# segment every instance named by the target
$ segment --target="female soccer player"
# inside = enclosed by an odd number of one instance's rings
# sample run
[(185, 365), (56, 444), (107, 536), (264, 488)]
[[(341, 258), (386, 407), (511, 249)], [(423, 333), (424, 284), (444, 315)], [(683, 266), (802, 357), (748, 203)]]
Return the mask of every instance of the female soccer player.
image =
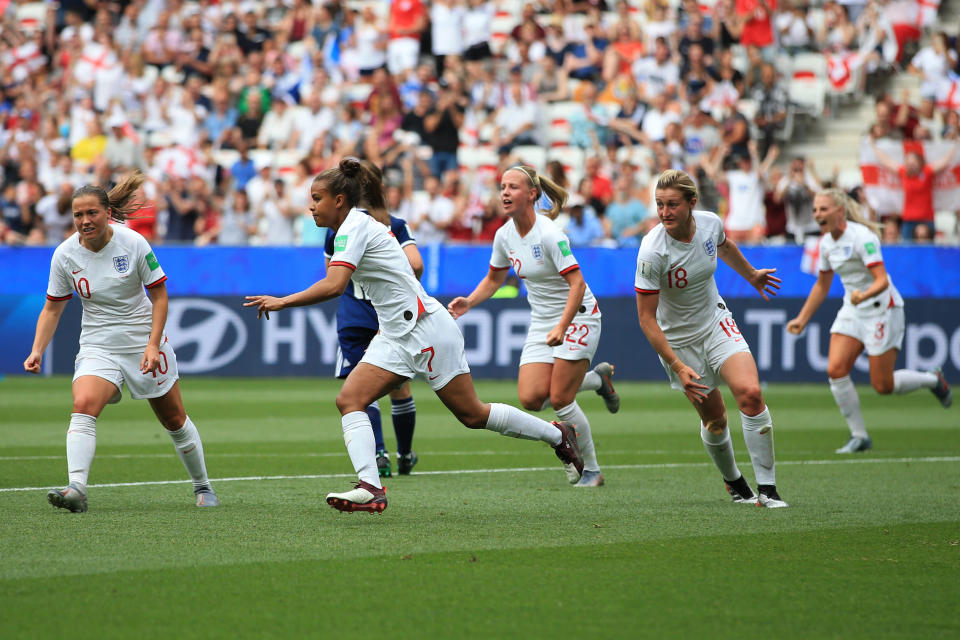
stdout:
[[(360, 360), (379, 328), (376, 312), (364, 292), (350, 281), (340, 300), (337, 311), (338, 352), (335, 376), (344, 380)], [(418, 280), (423, 270), (423, 261), (407, 225), (404, 220), (389, 215), (382, 190), (379, 186), (382, 182), (382, 174), (375, 164), (365, 160), (361, 162), (366, 170), (360, 174), (362, 178), (373, 178), (378, 184), (374, 189), (365, 184), (362, 190), (362, 209), (387, 227), (400, 244)], [(417, 410), (407, 381), (400, 388), (390, 391), (393, 424), (397, 442), (397, 463), (399, 475), (408, 475), (419, 459), (411, 449)], [(378, 472), (381, 477), (390, 477), (392, 472), (388, 453), (384, 443), (379, 403), (375, 400), (365, 409), (373, 427)], [(335, 231), (328, 228), (325, 245), (325, 256), (327, 267), (334, 253)]]
[(325, 277), (305, 290), (282, 298), (263, 295), (247, 296), (245, 306), (257, 307), (259, 317), (284, 308), (312, 304), (342, 295), (351, 278), (370, 299), (378, 315), (380, 331), (371, 342), (359, 364), (349, 374), (335, 401), (341, 413), (345, 444), (359, 480), (352, 491), (328, 494), (326, 503), (341, 511), (383, 512), (388, 502), (377, 471), (372, 429), (365, 409), (369, 404), (417, 374), (422, 374), (449, 410), (468, 428), (493, 430), (504, 435), (548, 442), (565, 465), (572, 465), (582, 474), (583, 465), (573, 425), (563, 422), (551, 424), (507, 405), (479, 401), (466, 362), (463, 338), (454, 320), (436, 300), (427, 295), (415, 276), (407, 258), (386, 227), (355, 207), (361, 201), (363, 185), (376, 182), (360, 175), (365, 170), (355, 158), (345, 158), (336, 166), (317, 175), (311, 189), (311, 212), (317, 224), (335, 229), (334, 252)]
[[(590, 362), (598, 346), (601, 330), (601, 315), (598, 304), (585, 281), (565, 235), (547, 216), (555, 216), (567, 200), (566, 191), (530, 167), (516, 166), (503, 173), (499, 198), (504, 211), (514, 221), (499, 228), (495, 235), (489, 272), (468, 297), (456, 297), (447, 307), (455, 319), (489, 298), (502, 286), (511, 267), (526, 282), (531, 310), (531, 322), (520, 360), (517, 395), (525, 409), (539, 411), (548, 404), (554, 407), (558, 419), (575, 424), (584, 461), (582, 478), (573, 473), (567, 478), (581, 487), (596, 487), (604, 484), (591, 435), (589, 421), (575, 399), (578, 390), (591, 389), (602, 395), (611, 413), (619, 409), (619, 398), (609, 380), (614, 368), (608, 363), (601, 363), (588, 373)], [(549, 198), (550, 206), (545, 216), (537, 215), (535, 208), (543, 194)]]
[[(732, 315), (717, 290), (714, 274), (718, 256), (764, 296), (775, 295), (780, 282), (771, 269), (753, 269), (733, 241), (726, 237), (721, 219), (714, 213), (694, 210), (698, 192), (691, 177), (678, 169), (661, 172), (656, 184), (655, 199), (660, 223), (643, 239), (638, 254), (635, 284), (639, 322), (644, 333), (659, 356), (673, 387), (682, 390), (699, 414), (701, 438), (735, 502), (774, 508), (788, 506), (776, 489), (772, 419), (762, 396), (755, 361)], [(744, 438), (754, 470), (760, 494), (756, 496), (738, 469), (727, 424), (726, 408), (718, 385), (721, 379), (727, 384), (740, 410)]]
[(23, 364), (26, 372), (40, 373), (43, 353), (51, 340), (67, 302), (76, 291), (83, 305), (82, 327), (72, 386), (73, 409), (66, 439), (69, 484), (64, 488), (50, 491), (46, 497), (53, 506), (75, 512), (87, 512), (87, 482), (96, 447), (96, 420), (106, 404), (119, 402), (124, 381), (133, 398), (147, 398), (155, 414), (173, 440), (176, 451), (192, 479), (197, 507), (211, 507), (220, 504), (207, 476), (201, 440), (196, 428), (185, 412), (181, 396), (176, 356), (164, 333), (168, 304), (166, 277), (147, 241), (139, 234), (113, 221), (122, 222), (143, 204), (135, 196), (144, 181), (143, 173), (135, 172), (125, 177), (109, 194), (93, 184), (75, 190), (72, 203), (76, 233), (56, 248), (51, 265), (46, 303), (39, 316), (32, 351)]
[(831, 391), (849, 427), (851, 439), (835, 453), (845, 454), (866, 451), (873, 446), (865, 427), (857, 392), (849, 376), (857, 357), (866, 348), (872, 387), (880, 394), (907, 393), (920, 388), (929, 388), (945, 408), (952, 404), (952, 393), (940, 370), (928, 372), (894, 368), (905, 330), (904, 302), (886, 271), (875, 226), (860, 217), (856, 203), (839, 189), (829, 189), (818, 194), (814, 201), (814, 216), (823, 233), (819, 248), (819, 277), (797, 317), (788, 322), (787, 331), (799, 335), (828, 294), (835, 271), (839, 275), (845, 290), (843, 304), (831, 328), (827, 373)]

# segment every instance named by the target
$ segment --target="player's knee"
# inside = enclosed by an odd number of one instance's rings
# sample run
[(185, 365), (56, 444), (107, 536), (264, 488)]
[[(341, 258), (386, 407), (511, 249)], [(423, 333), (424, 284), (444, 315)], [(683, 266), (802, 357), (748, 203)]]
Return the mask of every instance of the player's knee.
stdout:
[(704, 422), (704, 427), (710, 432), (715, 435), (722, 435), (727, 427), (727, 417), (725, 412), (718, 417)]
[(843, 365), (831, 363), (828, 364), (827, 373), (828, 378), (833, 379), (837, 379), (842, 378), (848, 375), (849, 371)]
[(551, 405), (556, 410), (561, 409), (571, 404), (575, 399), (575, 394), (571, 394), (551, 393), (550, 398)]
[(522, 407), (529, 411), (539, 411), (543, 408), (548, 396), (540, 394), (528, 393), (522, 393), (517, 395)]
[(482, 411), (469, 410), (471, 411), (462, 411), (458, 412), (456, 417), (463, 425), (469, 429), (484, 429), (486, 425), (487, 417)]
[(73, 404), (72, 413), (79, 413), (97, 417), (102, 410), (103, 406), (98, 399), (91, 396), (81, 395), (75, 395), (73, 399)]
[(341, 415), (354, 411), (364, 411), (366, 407), (349, 393), (344, 393), (343, 389), (341, 389), (336, 398), (335, 403)]
[(175, 431), (181, 428), (186, 423), (186, 416), (185, 412), (173, 412), (165, 415), (159, 416), (159, 420), (164, 428), (169, 431)]
[(740, 411), (747, 415), (755, 415), (762, 411), (765, 405), (759, 384), (755, 384), (743, 389), (737, 398)]
[(878, 394), (885, 395), (893, 393), (894, 389), (894, 382), (891, 375), (890, 380), (885, 379), (871, 380), (871, 383), (874, 389)]

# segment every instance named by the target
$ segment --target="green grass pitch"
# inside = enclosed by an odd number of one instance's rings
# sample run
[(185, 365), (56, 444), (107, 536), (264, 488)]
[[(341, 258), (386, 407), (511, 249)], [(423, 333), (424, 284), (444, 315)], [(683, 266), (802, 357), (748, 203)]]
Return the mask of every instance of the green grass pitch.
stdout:
[[(201, 432), (221, 508), (196, 509), (184, 469), (146, 403), (127, 399), (102, 414), (86, 515), (56, 511), (45, 502), (45, 488), (66, 483), (64, 433), (70, 410), (69, 379), (6, 378), (0, 390), (0, 638), (17, 638), (699, 638), (960, 638), (960, 432), (957, 408), (944, 411), (926, 390), (899, 397), (879, 397), (866, 387), (858, 389), (876, 449), (853, 458), (834, 455), (847, 432), (826, 385), (770, 385), (765, 394), (775, 422), (779, 488), (790, 509), (766, 510), (731, 503), (700, 442), (695, 414), (680, 395), (661, 384), (618, 384), (623, 409), (612, 417), (592, 392), (580, 397), (592, 423), (607, 487), (572, 489), (548, 446), (461, 428), (424, 384), (413, 385), (419, 414), (415, 444), (421, 460), (412, 477), (386, 479), (390, 507), (381, 515), (335, 513), (322, 500), (328, 491), (348, 488), (353, 476), (333, 401), (339, 383), (326, 379), (185, 379), (183, 389), (188, 411)], [(515, 382), (480, 382), (481, 398), (515, 403)], [(735, 407), (730, 420), (738, 459), (749, 481), (754, 482)], [(393, 447), (388, 401), (382, 401), (388, 442)]]

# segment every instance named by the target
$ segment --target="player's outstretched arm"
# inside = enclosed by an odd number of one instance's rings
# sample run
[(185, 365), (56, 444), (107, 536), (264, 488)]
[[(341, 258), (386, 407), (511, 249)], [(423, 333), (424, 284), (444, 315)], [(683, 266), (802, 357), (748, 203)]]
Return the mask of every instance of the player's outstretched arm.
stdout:
[(449, 313), (455, 318), (462, 316), (471, 308), (483, 302), (488, 299), (503, 285), (506, 280), (508, 269), (495, 269), (491, 268), (483, 279), (469, 296), (465, 297), (457, 297), (449, 303), (447, 308)]
[(718, 255), (722, 260), (755, 288), (765, 300), (769, 300), (768, 296), (776, 296), (781, 280), (773, 274), (777, 269), (755, 269), (745, 258), (739, 248), (730, 238), (726, 238), (725, 242), (718, 247)]
[(34, 341), (30, 354), (24, 362), (24, 368), (26, 372), (37, 374), (41, 371), (43, 353), (49, 344), (54, 334), (65, 306), (68, 300), (47, 300), (38, 318)]
[(804, 329), (812, 316), (826, 298), (829, 292), (833, 277), (833, 271), (821, 271), (809, 294), (801, 310), (798, 315), (787, 323), (786, 330), (792, 334), (799, 335)]
[(348, 267), (340, 265), (333, 265), (328, 268), (326, 277), (315, 283), (307, 289), (281, 298), (265, 295), (246, 296), (243, 307), (256, 307), (258, 314), (258, 318), (264, 317), (269, 320), (269, 312), (291, 307), (311, 305), (340, 296), (344, 291), (354, 271)]

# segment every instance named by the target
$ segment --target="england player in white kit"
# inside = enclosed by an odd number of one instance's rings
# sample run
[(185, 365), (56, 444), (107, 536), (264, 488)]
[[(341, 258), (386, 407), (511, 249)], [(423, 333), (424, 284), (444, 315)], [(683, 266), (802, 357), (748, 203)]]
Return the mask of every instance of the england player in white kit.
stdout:
[[(660, 224), (644, 237), (638, 253), (635, 285), (640, 326), (664, 365), (672, 387), (683, 391), (699, 414), (701, 438), (735, 502), (768, 507), (786, 507), (776, 488), (772, 419), (763, 399), (755, 361), (729, 309), (719, 294), (714, 277), (718, 256), (764, 296), (774, 295), (780, 281), (770, 269), (753, 269), (732, 240), (726, 238), (721, 219), (713, 213), (693, 210), (698, 194), (692, 179), (683, 171), (667, 170), (658, 177), (655, 194)], [(727, 384), (740, 410), (744, 438), (759, 486), (755, 495), (736, 465), (722, 394), (717, 387), (721, 380)]]
[(271, 296), (248, 296), (244, 306), (257, 307), (258, 317), (287, 307), (313, 304), (341, 295), (351, 279), (361, 286), (377, 311), (381, 331), (372, 340), (360, 363), (348, 375), (335, 401), (340, 412), (345, 443), (359, 480), (352, 491), (327, 494), (327, 504), (341, 511), (383, 512), (388, 502), (377, 470), (373, 431), (365, 409), (369, 404), (416, 375), (422, 375), (444, 403), (467, 428), (488, 429), (509, 436), (548, 442), (565, 465), (572, 465), (582, 474), (583, 464), (573, 426), (563, 422), (551, 424), (507, 405), (479, 401), (467, 365), (462, 334), (450, 314), (422, 289), (402, 249), (385, 226), (355, 207), (366, 192), (381, 186), (355, 158), (344, 158), (336, 167), (319, 174), (312, 184), (310, 210), (318, 226), (335, 229), (334, 251), (325, 277), (305, 290), (279, 299)]
[(818, 194), (814, 201), (814, 216), (822, 231), (818, 260), (819, 276), (798, 316), (787, 323), (787, 331), (799, 335), (828, 294), (835, 272), (839, 275), (844, 288), (843, 304), (831, 328), (827, 371), (830, 388), (850, 430), (850, 439), (836, 453), (847, 454), (869, 450), (873, 446), (864, 423), (857, 393), (849, 375), (858, 356), (865, 350), (868, 356), (871, 385), (880, 394), (904, 394), (923, 388), (929, 388), (944, 408), (952, 405), (952, 393), (940, 370), (929, 372), (894, 368), (904, 338), (905, 320), (903, 299), (885, 270), (879, 239), (874, 228), (860, 216), (856, 203), (839, 189), (829, 189)]
[(528, 166), (516, 166), (502, 175), (500, 193), (502, 209), (512, 220), (496, 231), (488, 274), (468, 297), (456, 297), (447, 307), (455, 318), (492, 296), (503, 284), (510, 267), (525, 282), (531, 311), (531, 321), (520, 361), (517, 393), (524, 408), (537, 411), (552, 404), (559, 420), (575, 424), (584, 461), (582, 477), (573, 470), (567, 479), (581, 487), (601, 487), (605, 483), (597, 459), (588, 419), (576, 401), (578, 390), (591, 389), (603, 396), (609, 411), (617, 412), (620, 401), (610, 381), (614, 367), (604, 362), (589, 371), (589, 366), (598, 346), (601, 332), (601, 315), (598, 303), (586, 283), (566, 237), (547, 215), (538, 215), (534, 207), (544, 193), (550, 198), (553, 216), (561, 209), (567, 197), (567, 192)]
[(87, 484), (96, 446), (96, 420), (106, 404), (119, 402), (125, 383), (133, 398), (146, 398), (173, 441), (176, 450), (193, 481), (197, 506), (208, 507), (220, 504), (207, 478), (202, 444), (197, 429), (186, 414), (180, 393), (176, 356), (164, 333), (168, 302), (165, 275), (145, 238), (121, 224), (110, 224), (111, 219), (121, 223), (141, 206), (136, 195), (145, 178), (138, 171), (124, 178), (109, 194), (97, 186), (83, 186), (72, 195), (76, 233), (58, 246), (52, 259), (46, 303), (38, 319), (35, 341), (23, 368), (30, 373), (40, 373), (43, 354), (52, 338), (67, 301), (76, 293), (83, 304), (82, 328), (73, 381), (73, 410), (66, 439), (69, 486), (48, 492), (47, 499), (54, 506), (76, 512), (87, 511)]

